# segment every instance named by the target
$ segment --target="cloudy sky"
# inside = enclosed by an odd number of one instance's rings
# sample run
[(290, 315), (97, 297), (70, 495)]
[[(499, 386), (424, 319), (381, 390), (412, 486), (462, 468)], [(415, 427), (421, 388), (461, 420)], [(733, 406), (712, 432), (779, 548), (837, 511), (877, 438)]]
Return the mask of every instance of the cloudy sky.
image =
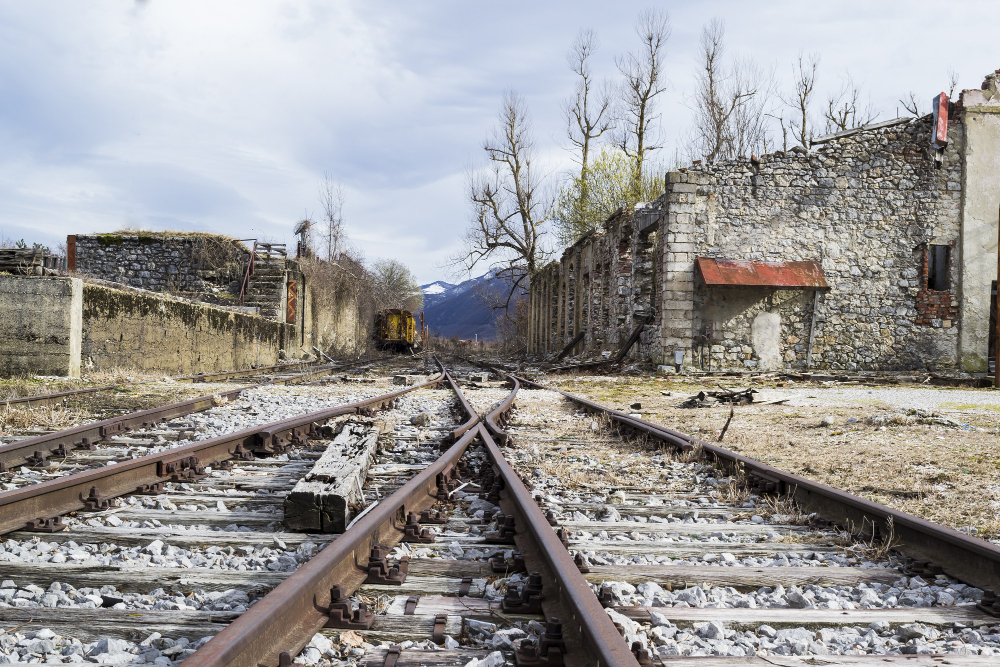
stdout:
[[(650, 2), (393, 2), (333, 2), (241, 0), (48, 1), (0, 0), (0, 237), (57, 246), (68, 234), (131, 228), (201, 230), (294, 243), (291, 229), (298, 219), (319, 214), (318, 183), (326, 172), (344, 184), (349, 235), (368, 259), (395, 257), (408, 263), (420, 282), (463, 278), (444, 266), (457, 249), (469, 215), (463, 187), (464, 172), (482, 161), (480, 143), (491, 126), (504, 90), (514, 88), (526, 97), (546, 173), (556, 181), (569, 166), (559, 105), (575, 85), (564, 55), (580, 28), (595, 28), (602, 43), (593, 63), (600, 76), (615, 77), (614, 56), (636, 47), (633, 20)], [(674, 27), (666, 52), (668, 90), (661, 99), (664, 158), (671, 157), (690, 127), (690, 105), (700, 29), (715, 16), (727, 21), (727, 50), (773, 68), (786, 86), (790, 84), (791, 64), (801, 50), (821, 54), (817, 96), (822, 103), (848, 70), (866, 89), (885, 120), (903, 112), (897, 100), (914, 90), (927, 110), (932, 96), (948, 87), (949, 68), (959, 74), (959, 88), (978, 88), (984, 75), (1000, 66), (1000, 49), (982, 28), (996, 6), (988, 2), (830, 2), (663, 2)]]

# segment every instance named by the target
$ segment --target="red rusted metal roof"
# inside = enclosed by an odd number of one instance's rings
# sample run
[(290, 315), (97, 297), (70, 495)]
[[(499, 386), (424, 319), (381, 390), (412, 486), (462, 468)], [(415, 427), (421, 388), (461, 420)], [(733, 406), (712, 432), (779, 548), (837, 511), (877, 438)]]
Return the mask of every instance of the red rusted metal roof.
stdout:
[(706, 286), (721, 287), (769, 287), (781, 289), (831, 289), (827, 283), (820, 263), (815, 261), (777, 262), (743, 261), (697, 257), (696, 264), (699, 272)]

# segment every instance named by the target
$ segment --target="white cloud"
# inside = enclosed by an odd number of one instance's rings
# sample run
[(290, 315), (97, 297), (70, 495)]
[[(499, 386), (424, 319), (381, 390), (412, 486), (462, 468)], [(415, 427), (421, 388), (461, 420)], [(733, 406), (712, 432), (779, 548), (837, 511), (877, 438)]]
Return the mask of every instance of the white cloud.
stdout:
[[(134, 227), (210, 229), (240, 237), (263, 236), (292, 242), (291, 225), (305, 214), (318, 212), (317, 183), (327, 170), (346, 185), (348, 229), (368, 257), (396, 257), (410, 264), (422, 284), (449, 275), (438, 267), (458, 248), (468, 212), (463, 196), (463, 168), (480, 158), (479, 144), (491, 125), (504, 88), (518, 88), (529, 100), (544, 161), (554, 173), (569, 166), (558, 103), (574, 85), (563, 54), (580, 26), (597, 28), (602, 44), (595, 64), (600, 74), (614, 76), (613, 56), (633, 46), (632, 20), (645, 3), (557, 2), (382, 4), (354, 2), (276, 2), (153, 0), (137, 3), (44, 1), (0, 5), (0, 235), (56, 244), (68, 233)], [(982, 75), (999, 66), (988, 38), (976, 36), (993, 7), (985, 2), (841, 3), (824, 6), (790, 1), (747, 4), (742, 2), (669, 3), (675, 33), (668, 46), (669, 91), (662, 107), (667, 158), (686, 129), (689, 113), (683, 98), (691, 86), (700, 27), (714, 15), (728, 20), (729, 50), (771, 65), (786, 79), (798, 50), (821, 52), (820, 102), (847, 69), (870, 89), (874, 104), (890, 117), (898, 100), (911, 89), (927, 100), (946, 85), (949, 65), (961, 74), (963, 87), (977, 87)]]

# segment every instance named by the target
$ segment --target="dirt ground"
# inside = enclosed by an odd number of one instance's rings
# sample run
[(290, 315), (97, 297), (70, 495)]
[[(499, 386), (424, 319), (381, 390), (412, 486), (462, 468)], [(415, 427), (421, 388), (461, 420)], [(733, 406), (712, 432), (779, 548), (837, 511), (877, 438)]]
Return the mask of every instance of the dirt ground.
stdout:
[(1000, 536), (1000, 391), (909, 386), (870, 386), (833, 383), (767, 382), (729, 378), (695, 378), (549, 376), (540, 381), (672, 428), (716, 443), (730, 413), (729, 404), (687, 408), (679, 405), (701, 390), (752, 388), (758, 391), (752, 404), (735, 406), (733, 419), (720, 445), (781, 468), (899, 509), (998, 542)]

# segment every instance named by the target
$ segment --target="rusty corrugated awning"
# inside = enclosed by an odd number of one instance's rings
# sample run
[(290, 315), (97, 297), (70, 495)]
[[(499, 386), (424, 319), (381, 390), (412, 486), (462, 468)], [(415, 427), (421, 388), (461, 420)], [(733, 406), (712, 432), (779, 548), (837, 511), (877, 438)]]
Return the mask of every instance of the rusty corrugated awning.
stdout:
[(697, 257), (696, 266), (706, 286), (715, 287), (768, 287), (780, 289), (802, 289), (825, 290), (830, 288), (827, 283), (820, 263), (815, 261), (776, 262), (743, 261)]

